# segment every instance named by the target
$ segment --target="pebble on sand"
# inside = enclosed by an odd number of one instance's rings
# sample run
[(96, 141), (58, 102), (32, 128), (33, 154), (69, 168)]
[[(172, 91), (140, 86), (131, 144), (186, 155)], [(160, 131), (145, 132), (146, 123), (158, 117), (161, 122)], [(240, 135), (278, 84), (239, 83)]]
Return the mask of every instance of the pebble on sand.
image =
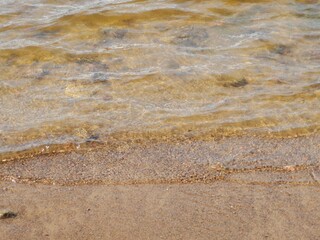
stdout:
[(13, 218), (17, 216), (18, 215), (14, 212), (10, 210), (6, 209), (0, 209), (0, 219), (2, 219)]

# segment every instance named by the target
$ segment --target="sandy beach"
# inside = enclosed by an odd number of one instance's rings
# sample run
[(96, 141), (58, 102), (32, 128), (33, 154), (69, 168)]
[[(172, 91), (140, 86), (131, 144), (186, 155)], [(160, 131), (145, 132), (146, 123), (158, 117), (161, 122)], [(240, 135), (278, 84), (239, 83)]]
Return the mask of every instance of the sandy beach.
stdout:
[(1, 0), (0, 8), (0, 240), (82, 240), (101, 239), (105, 240), (204, 239), (235, 239), (320, 240), (320, 23), (320, 5), (318, 0), (251, 1), (227, 0), (208, 1), (166, 0), (157, 1), (135, 0)]
[(320, 166), (319, 159), (320, 135), (314, 135), (306, 137), (279, 139), (252, 137), (234, 137), (217, 140), (181, 142), (157, 142), (146, 144), (123, 145), (116, 148), (105, 147), (90, 151), (83, 151), (46, 155), (0, 163), (1, 189), (0, 209), (10, 209), (18, 214), (15, 218), (1, 220), (0, 228), (3, 239), (169, 239), (317, 239), (320, 235), (318, 224), (320, 220), (320, 204), (318, 200), (320, 196)]

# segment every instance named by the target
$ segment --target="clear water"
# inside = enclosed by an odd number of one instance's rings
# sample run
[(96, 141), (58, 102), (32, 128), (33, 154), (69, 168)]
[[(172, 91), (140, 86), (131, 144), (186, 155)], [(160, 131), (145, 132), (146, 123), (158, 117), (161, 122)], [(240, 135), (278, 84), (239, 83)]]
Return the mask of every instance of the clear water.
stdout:
[(320, 3), (313, 0), (297, 1), (241, 0), (194, 1), (176, 0), (146, 1), (112, 0), (1, 0), (0, 8), (0, 154), (19, 151), (36, 149), (40, 146), (55, 146), (62, 149), (72, 143), (76, 144), (91, 141), (105, 142), (112, 136), (122, 133), (127, 134), (128, 138), (151, 135), (156, 138), (189, 136), (193, 137), (240, 134), (262, 134), (287, 137), (310, 134), (320, 130)]

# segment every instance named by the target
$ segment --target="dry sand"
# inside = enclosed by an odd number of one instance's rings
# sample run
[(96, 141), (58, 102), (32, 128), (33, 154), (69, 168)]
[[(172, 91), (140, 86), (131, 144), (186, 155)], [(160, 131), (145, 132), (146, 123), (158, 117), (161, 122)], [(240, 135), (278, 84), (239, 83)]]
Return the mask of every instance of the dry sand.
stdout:
[(124, 144), (112, 149), (107, 147), (94, 150), (55, 154), (8, 162), (0, 163), (0, 209), (11, 209), (19, 214), (14, 218), (0, 220), (0, 239), (320, 239), (320, 149), (320, 135), (287, 139), (272, 139), (253, 137), (237, 137), (222, 139), (218, 141), (160, 142), (130, 145)]

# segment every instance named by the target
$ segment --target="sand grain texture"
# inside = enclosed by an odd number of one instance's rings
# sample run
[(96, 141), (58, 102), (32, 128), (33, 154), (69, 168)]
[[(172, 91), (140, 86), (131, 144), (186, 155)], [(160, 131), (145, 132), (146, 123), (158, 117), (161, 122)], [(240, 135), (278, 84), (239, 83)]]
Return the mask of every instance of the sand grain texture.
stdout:
[(1, 239), (318, 239), (320, 235), (318, 224), (320, 220), (320, 199), (319, 135), (312, 136), (288, 139), (272, 139), (248, 137), (222, 139), (218, 141), (199, 141), (175, 143), (161, 142), (145, 145), (123, 146), (117, 149), (102, 148), (86, 152), (63, 153), (7, 162), (0, 164), (0, 208), (11, 209), (18, 213), (15, 219), (3, 219), (0, 223)]

